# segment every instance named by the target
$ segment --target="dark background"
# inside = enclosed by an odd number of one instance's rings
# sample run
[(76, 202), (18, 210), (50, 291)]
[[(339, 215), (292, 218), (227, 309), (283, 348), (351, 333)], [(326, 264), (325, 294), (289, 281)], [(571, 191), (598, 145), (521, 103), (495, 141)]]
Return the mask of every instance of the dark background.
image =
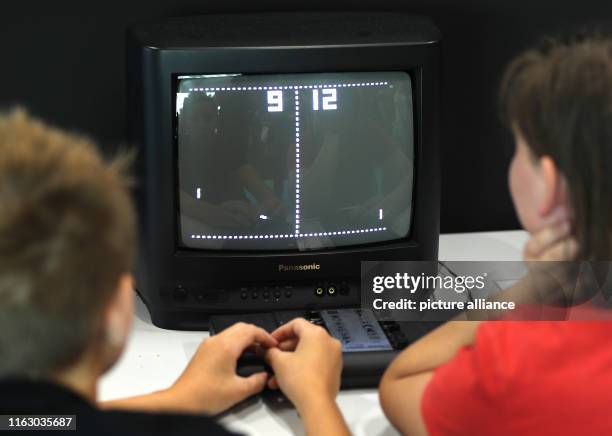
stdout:
[(402, 1), (380, 0), (311, 0), (307, 1), (267, 0), (249, 1), (228, 0), (214, 2), (205, 0), (127, 0), (123, 2), (101, 1), (11, 2), (10, 11), (5, 3), (0, 18), (1, 53), (0, 106), (5, 108), (17, 104), (24, 106), (34, 114), (61, 126), (92, 135), (110, 152), (125, 139), (125, 122), (124, 33), (128, 23), (165, 17), (215, 12), (326, 10), (381, 10), (414, 12), (431, 16), (444, 34), (443, 55), (442, 172), (442, 232), (512, 229), (518, 226), (507, 189), (506, 172), (512, 149), (511, 139), (497, 119), (496, 92), (505, 64), (515, 55), (545, 34), (570, 31), (612, 19), (612, 3), (608, 0), (529, 0), (500, 1), (482, 0), (424, 0)]

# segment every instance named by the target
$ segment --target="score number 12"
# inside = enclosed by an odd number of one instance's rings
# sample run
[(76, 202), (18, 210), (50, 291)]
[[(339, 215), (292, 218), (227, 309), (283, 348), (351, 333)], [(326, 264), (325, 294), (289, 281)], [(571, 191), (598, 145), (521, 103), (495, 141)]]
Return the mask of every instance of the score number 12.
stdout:
[[(337, 92), (336, 88), (323, 88), (319, 93), (319, 89), (313, 89), (312, 93), (313, 111), (324, 110), (337, 110)], [(277, 90), (267, 91), (268, 112), (283, 112), (283, 91)]]

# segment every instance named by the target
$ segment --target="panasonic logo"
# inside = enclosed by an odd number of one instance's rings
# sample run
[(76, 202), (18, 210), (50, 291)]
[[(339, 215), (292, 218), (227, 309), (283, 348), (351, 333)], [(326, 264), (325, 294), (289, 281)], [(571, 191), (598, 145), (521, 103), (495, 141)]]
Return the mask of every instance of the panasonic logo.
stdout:
[(310, 264), (288, 265), (279, 264), (278, 267), (278, 271), (280, 272), (299, 271), (311, 271), (320, 270), (321, 267), (320, 264), (314, 263)]

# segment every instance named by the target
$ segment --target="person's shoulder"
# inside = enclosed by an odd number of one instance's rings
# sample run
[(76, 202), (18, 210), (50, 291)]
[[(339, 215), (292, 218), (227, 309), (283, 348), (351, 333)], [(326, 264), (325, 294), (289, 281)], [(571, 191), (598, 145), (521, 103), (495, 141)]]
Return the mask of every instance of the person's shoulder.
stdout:
[(102, 411), (89, 423), (84, 423), (89, 430), (101, 435), (113, 434), (118, 436), (144, 434), (152, 436), (180, 436), (201, 435), (212, 436), (230, 436), (235, 434), (225, 429), (210, 417), (186, 414), (171, 414), (118, 411)]
[(560, 334), (559, 325), (559, 321), (537, 321), (515, 320), (484, 321), (479, 328), (477, 335), (476, 343), (481, 346), (492, 347), (502, 352), (515, 351), (519, 351), (522, 349), (521, 344), (525, 344), (531, 341), (539, 342), (543, 335), (549, 339)]
[[(582, 318), (577, 316), (575, 320), (547, 320), (543, 321), (533, 320), (512, 320), (488, 321), (481, 324), (477, 336), (477, 344), (486, 347), (493, 347), (502, 352), (527, 352), (531, 353), (538, 350), (544, 352), (553, 351), (557, 348), (567, 349), (568, 343), (575, 342), (587, 343), (592, 338), (600, 334), (608, 335), (612, 324), (611, 320), (599, 321), (586, 321)], [(537, 350), (532, 349), (537, 345)], [(575, 312), (581, 314), (584, 312)]]
[(104, 411), (97, 408), (80, 395), (58, 384), (43, 380), (15, 379), (0, 379), (0, 413), (5, 414), (30, 415), (69, 415), (75, 417), (76, 431), (70, 431), (71, 435), (103, 436), (112, 435), (120, 436), (127, 435), (161, 435), (165, 436), (182, 435), (188, 436), (192, 435), (227, 436), (232, 434), (209, 417), (185, 414), (163, 414), (112, 410)]
[[(538, 321), (494, 321), (484, 322), (479, 328), (474, 349), (475, 358), (484, 365), (489, 365), (498, 380), (506, 378), (514, 381), (527, 378), (531, 374), (534, 378), (550, 371), (550, 362), (556, 362), (561, 360), (570, 365), (574, 360), (580, 360), (581, 352), (590, 352), (601, 348), (602, 339), (609, 337), (610, 327), (610, 322)], [(567, 350), (576, 350), (568, 355)]]
[(544, 350), (543, 344), (558, 343), (563, 336), (557, 321), (535, 321), (501, 320), (483, 322), (479, 328), (476, 336), (475, 349), (477, 353), (489, 359), (497, 358), (507, 366), (514, 364), (516, 360), (521, 360), (526, 355), (534, 355)]
[(497, 395), (504, 393), (510, 395), (519, 380), (532, 373), (527, 368), (535, 364), (541, 351), (542, 341), (547, 342), (553, 339), (556, 334), (551, 326), (529, 321), (486, 321), (479, 326), (474, 344), (470, 350), (473, 369), (479, 376), (479, 382), (481, 389), (486, 392)]

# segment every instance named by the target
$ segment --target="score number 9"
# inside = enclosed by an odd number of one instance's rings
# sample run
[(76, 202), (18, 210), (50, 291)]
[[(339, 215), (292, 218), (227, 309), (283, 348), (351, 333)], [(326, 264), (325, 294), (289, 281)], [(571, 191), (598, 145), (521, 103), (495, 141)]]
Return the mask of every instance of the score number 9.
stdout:
[[(323, 88), (320, 94), (318, 89), (314, 89), (312, 93), (313, 103), (313, 111), (324, 110), (337, 110), (337, 92), (336, 88)], [(283, 112), (283, 91), (277, 90), (267, 91), (268, 112)]]

